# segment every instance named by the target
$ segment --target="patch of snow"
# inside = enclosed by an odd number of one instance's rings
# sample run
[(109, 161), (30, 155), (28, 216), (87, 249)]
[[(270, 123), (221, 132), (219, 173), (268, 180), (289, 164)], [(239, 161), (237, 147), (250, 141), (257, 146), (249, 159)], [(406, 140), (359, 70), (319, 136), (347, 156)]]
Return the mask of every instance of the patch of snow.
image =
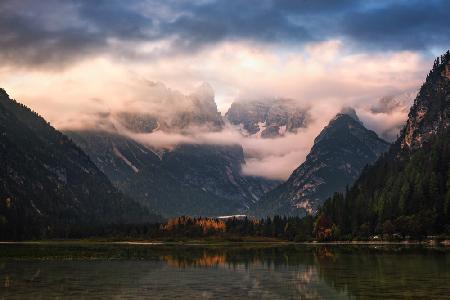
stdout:
[(238, 186), (238, 185), (235, 179), (232, 171), (230, 167), (228, 166), (226, 166), (226, 174), (229, 180), (234, 186)]
[(146, 154), (148, 153), (140, 147), (137, 148), (143, 153)]
[(153, 130), (153, 132), (158, 131), (160, 129), (160, 125), (159, 121), (155, 122), (157, 123), (157, 127)]
[(252, 197), (255, 201), (258, 201), (259, 199), (260, 198), (251, 191), (250, 192), (250, 193)]
[(130, 162), (114, 145), (113, 148), (113, 153), (122, 160), (136, 173), (140, 172), (139, 171), (139, 169)]
[[(143, 146), (139, 144), (138, 143), (137, 147), (140, 152), (144, 154), (145, 154), (149, 153), (144, 149), (148, 149)], [(128, 148), (131, 150), (129, 145), (128, 144)]]
[(156, 155), (160, 160), (162, 160), (164, 155), (166, 152), (167, 151), (163, 149), (159, 150), (154, 150), (150, 149), (152, 153)]

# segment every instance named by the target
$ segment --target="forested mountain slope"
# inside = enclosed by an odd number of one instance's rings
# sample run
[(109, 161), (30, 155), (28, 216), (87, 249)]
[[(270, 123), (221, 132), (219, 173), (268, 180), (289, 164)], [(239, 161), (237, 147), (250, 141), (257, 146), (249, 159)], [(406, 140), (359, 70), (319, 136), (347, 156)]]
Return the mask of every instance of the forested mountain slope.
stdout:
[(366, 237), (371, 234), (380, 233), (390, 234), (397, 233), (414, 236), (450, 232), (450, 167), (450, 132), (450, 53), (448, 52), (436, 60), (410, 111), (408, 121), (400, 136), (389, 152), (381, 157), (374, 166), (365, 170), (355, 184), (345, 195), (336, 194), (324, 204), (317, 221), (316, 228), (318, 236), (325, 238), (338, 238), (354, 236)]
[(91, 161), (87, 155), (64, 135), (52, 127), (41, 117), (23, 105), (10, 98), (4, 90), (0, 89), (0, 237), (18, 239), (23, 238), (62, 235), (74, 225), (87, 224), (103, 224), (117, 222), (140, 222), (154, 220), (139, 204), (123, 196)]

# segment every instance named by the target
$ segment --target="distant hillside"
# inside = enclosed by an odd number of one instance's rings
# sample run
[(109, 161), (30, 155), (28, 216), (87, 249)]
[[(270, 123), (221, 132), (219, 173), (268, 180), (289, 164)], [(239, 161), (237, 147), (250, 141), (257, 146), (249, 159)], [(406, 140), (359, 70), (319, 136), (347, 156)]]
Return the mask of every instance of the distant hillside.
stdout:
[[(165, 150), (157, 152), (123, 135), (95, 130), (65, 131), (91, 158), (93, 162), (106, 174), (116, 187), (142, 204), (168, 217), (181, 215), (200, 216), (214, 216), (238, 213), (245, 210), (279, 182), (256, 177), (244, 176), (241, 171), (242, 165), (245, 161), (243, 149), (240, 145), (180, 145), (170, 150)], [(138, 124), (130, 115), (129, 121), (134, 124)], [(135, 130), (140, 130), (136, 125)]]
[(372, 131), (365, 128), (356, 115), (355, 110), (347, 109), (346, 111), (338, 114), (321, 132), (316, 138), (313, 146), (304, 163), (295, 170), (286, 182), (265, 195), (255, 206), (250, 209), (249, 213), (261, 216), (272, 215), (297, 215), (314, 214), (320, 205), (336, 191), (344, 191), (347, 185), (351, 185), (366, 165), (372, 163), (384, 152), (388, 149), (389, 144), (380, 138)]
[(16, 239), (57, 235), (61, 236), (74, 225), (89, 224), (103, 224), (117, 222), (138, 222), (154, 220), (158, 217), (151, 215), (137, 203), (123, 196), (91, 161), (87, 155), (64, 135), (53, 128), (41, 117), (23, 105), (11, 99), (4, 90), (0, 89), (0, 238), (12, 238)]

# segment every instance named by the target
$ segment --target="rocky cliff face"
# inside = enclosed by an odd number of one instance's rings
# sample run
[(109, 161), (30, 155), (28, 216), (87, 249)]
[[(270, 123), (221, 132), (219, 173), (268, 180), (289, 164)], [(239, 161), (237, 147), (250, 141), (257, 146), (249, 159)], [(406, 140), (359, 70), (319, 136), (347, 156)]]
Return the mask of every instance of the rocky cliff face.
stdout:
[(304, 163), (295, 170), (287, 181), (263, 197), (255, 206), (253, 212), (258, 215), (299, 215), (315, 213), (324, 200), (335, 192), (345, 190), (346, 186), (352, 184), (359, 175), (365, 165), (372, 163), (384, 152), (388, 149), (389, 144), (380, 138), (372, 131), (365, 128), (352, 109), (348, 109), (342, 113), (337, 114), (315, 139), (314, 144)]
[(256, 177), (242, 175), (242, 166), (245, 162), (243, 148), (239, 145), (180, 145), (173, 151), (165, 153), (162, 157), (163, 168), (170, 171), (177, 178), (183, 183), (200, 189), (208, 192), (222, 199), (227, 199), (228, 205), (235, 212), (242, 212), (258, 201), (260, 197), (278, 184), (279, 182)]
[(288, 132), (292, 133), (296, 133), (299, 128), (303, 128), (307, 126), (309, 121), (309, 114), (307, 109), (298, 105), (292, 100), (273, 100), (269, 101), (260, 101), (236, 102), (232, 104), (226, 115), (227, 120), (232, 124), (240, 128), (244, 135), (257, 136), (264, 138), (273, 138), (281, 136)]
[(64, 135), (53, 128), (42, 118), (26, 107), (10, 99), (4, 90), (0, 90), (0, 228), (1, 233), (5, 238), (9, 234), (16, 238), (31, 236), (36, 233), (48, 232), (48, 233), (64, 231), (65, 227), (77, 224), (94, 224), (114, 222), (136, 222), (144, 220), (150, 220), (149, 216), (143, 208), (135, 202), (123, 196), (110, 182), (107, 178), (91, 161), (87, 155)]
[(165, 166), (164, 152), (157, 153), (129, 138), (117, 134), (98, 131), (65, 132), (90, 156), (93, 161), (108, 177), (119, 190), (138, 201), (143, 205), (168, 217), (183, 215), (200, 215), (213, 216), (232, 212), (238, 205), (196, 186), (190, 185), (179, 178), (182, 174), (175, 174)]
[(450, 100), (450, 53), (446, 52), (435, 64), (426, 81), (421, 88), (413, 105), (408, 116), (407, 124), (400, 138), (400, 144), (402, 149), (406, 149), (413, 150), (419, 148), (432, 137), (439, 133), (446, 131), (450, 126), (450, 108), (449, 104)]

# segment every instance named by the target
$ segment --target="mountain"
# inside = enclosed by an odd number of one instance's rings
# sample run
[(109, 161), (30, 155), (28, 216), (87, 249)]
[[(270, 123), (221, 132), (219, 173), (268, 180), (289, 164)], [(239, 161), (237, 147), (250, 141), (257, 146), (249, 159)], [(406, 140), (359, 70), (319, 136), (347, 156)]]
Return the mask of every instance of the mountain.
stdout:
[(256, 136), (264, 138), (273, 138), (282, 136), (286, 133), (296, 133), (298, 129), (307, 127), (309, 120), (309, 114), (307, 109), (295, 103), (295, 101), (287, 99), (276, 99), (278, 100), (234, 102), (228, 111), (225, 116), (230, 123), (240, 128), (243, 134), (249, 136)]
[(262, 216), (267, 215), (301, 215), (315, 213), (321, 204), (336, 191), (344, 191), (347, 185), (352, 184), (366, 165), (372, 163), (384, 152), (388, 149), (389, 144), (380, 138), (372, 131), (365, 128), (353, 109), (347, 109), (336, 115), (315, 139), (314, 144), (306, 159), (292, 174), (287, 181), (267, 194), (251, 209), (252, 213)]
[(183, 215), (203, 215), (212, 216), (224, 213), (230, 213), (236, 208), (236, 204), (198, 187), (189, 185), (182, 181), (166, 168), (159, 154), (129, 138), (117, 134), (98, 131), (66, 131), (65, 133), (87, 153), (100, 170), (104, 172), (117, 188), (145, 206), (155, 210), (169, 217)]
[(174, 151), (167, 152), (163, 155), (162, 160), (164, 169), (169, 170), (174, 176), (187, 185), (196, 187), (206, 191), (228, 201), (228, 205), (235, 212), (241, 212), (247, 209), (259, 200), (261, 196), (277, 185), (280, 182), (251, 176), (246, 176), (242, 175), (242, 165), (246, 163), (242, 146), (238, 145), (192, 145), (186, 144), (178, 146)]
[(136, 142), (130, 136), (149, 133), (187, 135), (190, 130), (201, 130), (208, 132), (221, 130), (224, 124), (214, 100), (214, 95), (208, 86), (204, 85), (187, 99), (188, 104), (180, 104), (184, 109), (171, 114), (170, 119), (158, 118), (156, 113), (121, 112), (106, 116), (102, 122), (104, 130), (100, 128), (81, 130), (66, 130), (66, 134), (89, 155), (98, 168), (104, 172), (117, 188), (132, 198), (166, 216), (193, 215), (214, 216), (226, 214), (240, 213), (258, 201), (260, 197), (279, 183), (278, 181), (242, 175), (242, 169), (245, 159), (242, 146), (234, 145), (180, 144), (170, 148), (156, 148)]
[(420, 148), (431, 139), (435, 137), (437, 134), (446, 132), (450, 125), (449, 92), (450, 68), (450, 58), (448, 52), (443, 58), (443, 63), (436, 62), (425, 83), (421, 88), (413, 105), (408, 116), (408, 120), (405, 128), (400, 138), (401, 148), (412, 150)]
[(0, 88), (0, 231), (0, 237), (19, 239), (40, 236), (60, 235), (73, 226), (84, 224), (103, 224), (115, 222), (133, 222), (148, 221), (152, 218), (147, 211), (135, 202), (123, 196), (110, 182), (107, 178), (91, 161), (88, 156), (67, 137), (52, 127), (41, 117), (23, 105), (10, 98), (4, 90)]
[[(450, 114), (450, 51), (435, 61), (433, 68), (421, 88), (410, 110), (407, 122), (398, 139), (391, 147), (388, 153), (384, 155), (371, 167), (364, 171), (360, 177), (346, 195), (336, 194), (325, 203), (318, 218), (316, 231), (319, 237), (331, 239), (346, 237), (366, 237), (373, 234), (391, 234), (396, 233), (416, 237), (422, 237), (426, 235), (450, 233)], [(332, 226), (334, 230), (328, 231)]]
[(169, 133), (182, 133), (193, 128), (200, 128), (207, 129), (211, 131), (217, 131), (223, 129), (224, 123), (221, 114), (217, 111), (217, 106), (214, 99), (214, 92), (210, 85), (205, 83), (201, 85), (190, 95), (182, 95), (165, 87), (163, 84), (155, 83), (152, 88), (153, 93), (163, 95), (156, 99), (152, 99), (152, 104), (146, 103), (139, 105), (132, 103), (124, 110), (103, 116), (110, 120), (103, 120), (114, 122), (115, 126), (123, 126), (125, 129), (135, 133), (149, 133), (157, 131), (163, 131)]
[(220, 145), (181, 145), (169, 151), (155, 152), (151, 149), (127, 137), (118, 134), (99, 131), (66, 131), (65, 133), (89, 155), (98, 168), (106, 174), (118, 189), (137, 200), (144, 205), (166, 216), (193, 215), (213, 216), (236, 213), (243, 210), (278, 183), (262, 179), (241, 175), (241, 165), (244, 160), (244, 155), (241, 146), (235, 145), (226, 146)]

